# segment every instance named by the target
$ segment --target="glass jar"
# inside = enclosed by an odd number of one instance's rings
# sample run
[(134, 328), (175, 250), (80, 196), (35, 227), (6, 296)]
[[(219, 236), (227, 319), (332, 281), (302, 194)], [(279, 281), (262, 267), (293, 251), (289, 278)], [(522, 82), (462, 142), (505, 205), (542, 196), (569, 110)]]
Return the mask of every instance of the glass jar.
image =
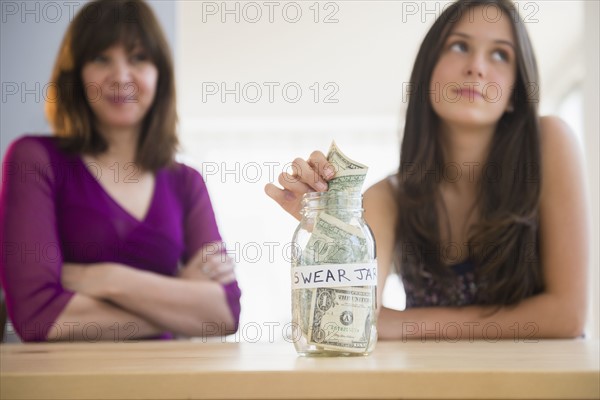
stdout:
[(368, 355), (373, 349), (377, 339), (376, 323), (377, 269), (375, 254), (375, 243), (370, 229), (363, 218), (362, 197), (361, 193), (339, 192), (310, 192), (303, 197), (302, 219), (293, 236), (291, 276), (292, 280), (292, 325), (294, 329), (294, 344), (299, 355), (332, 356)]

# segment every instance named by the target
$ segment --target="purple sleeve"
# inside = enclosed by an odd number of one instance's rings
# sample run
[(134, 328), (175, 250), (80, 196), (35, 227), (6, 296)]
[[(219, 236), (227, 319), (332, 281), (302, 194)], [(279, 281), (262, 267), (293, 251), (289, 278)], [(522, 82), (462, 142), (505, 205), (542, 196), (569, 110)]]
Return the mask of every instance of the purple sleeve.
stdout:
[[(186, 193), (184, 201), (185, 212), (184, 225), (185, 249), (183, 262), (187, 263), (196, 253), (204, 245), (211, 242), (221, 242), (221, 237), (217, 225), (209, 195), (204, 181), (199, 172), (187, 166), (183, 166), (184, 176), (184, 193)], [(235, 328), (237, 329), (239, 321), (241, 291), (236, 280), (223, 286), (225, 291), (227, 301), (235, 322)]]
[(182, 190), (184, 194), (183, 203), (184, 201), (184, 237), (185, 249), (182, 262), (186, 263), (206, 244), (212, 242), (221, 242), (221, 237), (217, 225), (207, 188), (201, 175), (195, 169), (182, 165), (183, 175)]
[(61, 282), (62, 253), (57, 231), (55, 208), (55, 185), (51, 160), (48, 151), (42, 141), (26, 137), (14, 142), (8, 149), (3, 162), (2, 189), (0, 196), (0, 233), (2, 245), (2, 256), (0, 262), (0, 279), (5, 295), (8, 314), (19, 336), (25, 341), (44, 341), (51, 326), (75, 293), (63, 289)]

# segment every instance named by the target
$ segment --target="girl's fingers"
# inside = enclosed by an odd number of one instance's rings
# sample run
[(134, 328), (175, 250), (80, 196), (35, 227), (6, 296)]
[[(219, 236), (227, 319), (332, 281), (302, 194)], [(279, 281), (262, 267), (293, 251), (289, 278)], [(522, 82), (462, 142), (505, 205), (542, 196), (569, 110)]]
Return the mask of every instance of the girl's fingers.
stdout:
[(328, 161), (326, 157), (322, 152), (318, 151), (314, 151), (310, 156), (307, 163), (312, 169), (317, 172), (318, 176), (322, 178), (324, 181), (328, 181), (334, 177), (336, 172), (335, 167), (330, 163)]
[[(292, 168), (293, 172), (291, 175), (286, 173), (281, 174), (280, 177), (282, 176), (287, 177), (286, 181), (306, 183), (312, 190), (321, 192), (327, 190), (327, 184), (324, 178), (306, 161), (300, 158), (296, 158), (292, 163)], [(284, 184), (280, 181), (282, 185)]]
[(285, 172), (281, 173), (278, 178), (278, 182), (284, 188), (282, 189), (271, 183), (267, 184), (264, 189), (266, 194), (274, 200), (285, 210), (297, 219), (301, 219), (301, 212), (302, 207), (301, 202), (304, 194), (314, 191), (323, 192), (328, 190), (327, 181), (335, 176), (335, 168), (327, 160), (324, 154), (319, 151), (314, 151), (307, 161), (297, 157), (291, 164), (291, 173)]
[(269, 182), (264, 189), (266, 194), (274, 200), (286, 211), (299, 220), (301, 217), (300, 212), (301, 208), (301, 204), (302, 194), (295, 194), (291, 191), (286, 189), (281, 189)]
[[(279, 175), (278, 180), (279, 184), (286, 190), (294, 194), (294, 198), (296, 197), (300, 197), (304, 194), (316, 190), (316, 188), (314, 188), (302, 181), (300, 177), (283, 172)], [(325, 189), (328, 187), (323, 183)], [(322, 188), (322, 185), (317, 187)], [(289, 200), (292, 198), (288, 196)]]

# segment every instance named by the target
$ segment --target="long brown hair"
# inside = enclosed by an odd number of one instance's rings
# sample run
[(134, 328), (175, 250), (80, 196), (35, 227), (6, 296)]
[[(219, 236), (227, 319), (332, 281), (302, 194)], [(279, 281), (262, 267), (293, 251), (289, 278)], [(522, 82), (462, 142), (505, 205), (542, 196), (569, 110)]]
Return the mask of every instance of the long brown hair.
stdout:
[[(516, 43), (517, 76), (511, 99), (514, 111), (504, 113), (497, 124), (484, 168), (495, 171), (492, 177), (482, 177), (479, 183), (477, 202), (480, 212), (480, 220), (469, 230), (469, 251), (479, 286), (476, 300), (478, 304), (506, 305), (515, 303), (542, 290), (543, 283), (539, 260), (538, 239), (540, 185), (540, 132), (538, 114), (538, 71), (533, 49), (523, 22), (511, 0), (459, 0), (447, 8), (438, 18), (426, 36), (418, 53), (410, 80), (412, 91), (409, 98), (398, 175), (396, 241), (396, 267), (404, 278), (417, 282), (424, 276), (435, 276), (443, 282), (451, 282), (449, 268), (443, 264), (440, 255), (440, 225), (436, 206), (440, 200), (438, 177), (443, 176), (444, 161), (439, 141), (440, 119), (434, 111), (429, 96), (429, 89), (433, 71), (448, 36), (460, 17), (478, 6), (496, 6), (510, 19)], [(422, 171), (436, 172), (415, 174), (415, 166)]]
[(154, 14), (148, 5), (140, 0), (98, 0), (87, 3), (74, 18), (70, 25), (61, 45), (52, 75), (50, 88), (46, 103), (46, 115), (54, 130), (54, 134), (62, 138), (61, 142), (64, 148), (73, 152), (97, 154), (106, 150), (107, 144), (94, 126), (94, 115), (86, 98), (81, 74), (83, 65), (111, 46), (121, 42), (129, 52), (138, 44), (142, 45), (159, 72), (155, 98), (142, 124), (142, 130), (138, 143), (136, 161), (142, 168), (153, 171), (172, 163), (178, 144), (176, 132), (177, 117), (174, 73), (170, 50), (161, 28)]

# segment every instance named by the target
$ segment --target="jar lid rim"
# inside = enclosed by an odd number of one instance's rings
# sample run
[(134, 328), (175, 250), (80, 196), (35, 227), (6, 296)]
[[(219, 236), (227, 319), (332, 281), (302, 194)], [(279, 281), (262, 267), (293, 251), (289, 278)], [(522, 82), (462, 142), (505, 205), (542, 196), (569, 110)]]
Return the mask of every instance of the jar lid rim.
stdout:
[(303, 195), (303, 200), (312, 200), (321, 198), (326, 197), (348, 197), (353, 198), (362, 199), (363, 195), (359, 192), (355, 192), (333, 191), (327, 191), (323, 192), (308, 192)]

